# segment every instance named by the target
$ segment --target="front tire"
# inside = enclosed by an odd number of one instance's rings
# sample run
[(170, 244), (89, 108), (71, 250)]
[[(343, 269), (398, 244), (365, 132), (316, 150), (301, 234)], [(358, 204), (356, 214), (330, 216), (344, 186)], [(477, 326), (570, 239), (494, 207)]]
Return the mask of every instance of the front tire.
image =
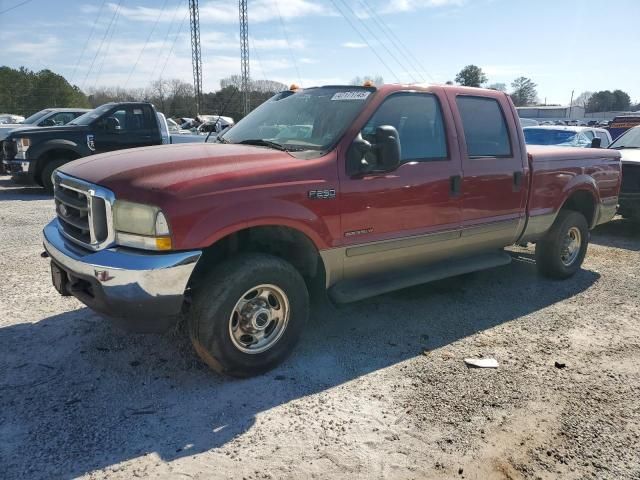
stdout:
[(48, 193), (53, 193), (54, 188), (52, 178), (53, 171), (68, 162), (70, 160), (48, 160), (41, 172), (38, 182)]
[(552, 226), (546, 234), (536, 245), (535, 256), (538, 269), (545, 276), (557, 279), (566, 279), (575, 274), (580, 268), (586, 255), (589, 239), (589, 231), (586, 218), (581, 213), (570, 210), (561, 210)]
[(221, 264), (203, 278), (194, 294), (193, 303), (188, 319), (189, 334), (195, 349), (200, 358), (217, 372), (239, 377), (248, 377), (266, 372), (281, 363), (291, 352), (298, 341), (306, 323), (309, 313), (309, 297), (304, 280), (298, 271), (289, 263), (277, 257), (264, 254), (245, 254)]

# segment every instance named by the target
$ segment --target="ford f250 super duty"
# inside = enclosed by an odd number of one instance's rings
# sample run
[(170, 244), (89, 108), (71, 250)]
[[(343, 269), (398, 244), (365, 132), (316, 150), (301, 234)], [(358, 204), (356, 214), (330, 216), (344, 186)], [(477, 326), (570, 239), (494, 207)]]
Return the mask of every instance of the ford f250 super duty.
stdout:
[(3, 143), (3, 168), (6, 173), (39, 184), (49, 191), (53, 189), (51, 175), (56, 168), (75, 159), (95, 154), (134, 147), (150, 146), (171, 143), (204, 142), (206, 137), (195, 135), (180, 135), (170, 136), (165, 117), (156, 111), (152, 104), (144, 102), (122, 102), (105, 104), (74, 119), (65, 125), (58, 125), (28, 130), (22, 129), (11, 131)]
[(197, 354), (215, 370), (238, 376), (254, 375), (276, 366), (292, 349), (304, 329), (309, 310), (309, 291), (319, 286), (336, 302), (348, 302), (433, 280), (509, 263), (511, 258), (502, 248), (514, 244), (536, 243), (536, 264), (545, 276), (567, 279), (580, 268), (586, 253), (590, 230), (615, 215), (621, 179), (620, 153), (611, 150), (562, 147), (526, 147), (515, 108), (505, 92), (452, 86), (387, 85), (379, 87), (330, 86), (285, 92), (274, 96), (218, 138), (218, 143), (165, 146), (120, 151), (81, 159), (60, 167), (54, 175), (57, 218), (44, 228), (44, 246), (50, 259), (53, 284), (62, 295), (73, 295), (94, 310), (116, 318), (135, 330), (162, 330), (184, 317)]

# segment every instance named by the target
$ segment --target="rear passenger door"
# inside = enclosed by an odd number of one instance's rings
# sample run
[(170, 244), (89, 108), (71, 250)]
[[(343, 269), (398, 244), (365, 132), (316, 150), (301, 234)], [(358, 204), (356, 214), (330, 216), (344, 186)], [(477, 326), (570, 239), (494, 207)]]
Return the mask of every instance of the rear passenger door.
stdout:
[(518, 131), (519, 126), (514, 119), (511, 106), (506, 97), (477, 96), (447, 91), (449, 102), (459, 113), (456, 117), (462, 160), (462, 180), (461, 184), (462, 206), (462, 242), (465, 248), (499, 248), (514, 242), (524, 223), (527, 189), (525, 173), (528, 169), (526, 156), (521, 153)]

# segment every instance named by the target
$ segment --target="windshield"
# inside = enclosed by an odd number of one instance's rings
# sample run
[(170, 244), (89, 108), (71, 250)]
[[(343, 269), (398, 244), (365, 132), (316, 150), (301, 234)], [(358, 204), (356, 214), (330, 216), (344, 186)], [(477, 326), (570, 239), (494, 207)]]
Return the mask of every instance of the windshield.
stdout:
[(531, 145), (551, 145), (572, 146), (576, 146), (580, 147), (589, 146), (590, 142), (588, 138), (578, 132), (567, 130), (559, 130), (536, 128), (525, 128), (524, 130), (525, 143)]
[(105, 104), (101, 106), (78, 117), (72, 121), (67, 124), (70, 125), (78, 125), (87, 126), (91, 124), (95, 119), (99, 117), (103, 114), (111, 109), (115, 105), (111, 104)]
[(52, 111), (50, 109), (46, 109), (38, 112), (28, 117), (23, 121), (19, 123), (26, 124), (34, 124), (43, 117)]
[(640, 127), (636, 127), (629, 130), (616, 139), (610, 146), (609, 148), (617, 149), (626, 148), (640, 148)]
[(281, 146), (283, 150), (291, 151), (314, 150), (321, 152), (327, 151), (336, 143), (364, 106), (373, 89), (368, 88), (343, 86), (345, 87), (322, 87), (306, 89), (297, 93), (283, 92), (276, 95), (264, 103), (219, 137), (223, 143), (256, 143), (267, 144), (272, 147)]

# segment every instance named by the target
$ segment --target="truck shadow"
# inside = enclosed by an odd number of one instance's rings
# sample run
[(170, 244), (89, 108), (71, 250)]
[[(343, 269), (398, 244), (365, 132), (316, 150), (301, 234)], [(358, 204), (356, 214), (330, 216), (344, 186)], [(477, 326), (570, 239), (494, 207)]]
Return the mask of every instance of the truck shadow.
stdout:
[(49, 194), (40, 186), (17, 183), (8, 176), (0, 176), (0, 201), (20, 200), (21, 201), (44, 200), (51, 199), (52, 195)]
[(326, 304), (316, 309), (304, 338), (291, 358), (282, 366), (264, 376), (243, 380), (224, 378), (209, 371), (195, 357), (186, 337), (176, 332), (164, 335), (133, 335), (122, 332), (85, 308), (33, 322), (0, 328), (0, 392), (0, 431), (3, 439), (0, 448), (0, 462), (6, 470), (3, 478), (72, 478), (154, 452), (166, 462), (221, 447), (252, 427), (257, 415), (294, 400), (316, 394), (432, 350), (555, 304), (586, 290), (600, 277), (597, 273), (584, 270), (566, 282), (555, 282), (539, 278), (528, 254), (515, 254), (516, 261), (508, 266), (411, 288), (337, 308)]
[(598, 227), (592, 232), (591, 239), (591, 243), (599, 245), (636, 251), (640, 251), (640, 223), (616, 217), (615, 219)]

